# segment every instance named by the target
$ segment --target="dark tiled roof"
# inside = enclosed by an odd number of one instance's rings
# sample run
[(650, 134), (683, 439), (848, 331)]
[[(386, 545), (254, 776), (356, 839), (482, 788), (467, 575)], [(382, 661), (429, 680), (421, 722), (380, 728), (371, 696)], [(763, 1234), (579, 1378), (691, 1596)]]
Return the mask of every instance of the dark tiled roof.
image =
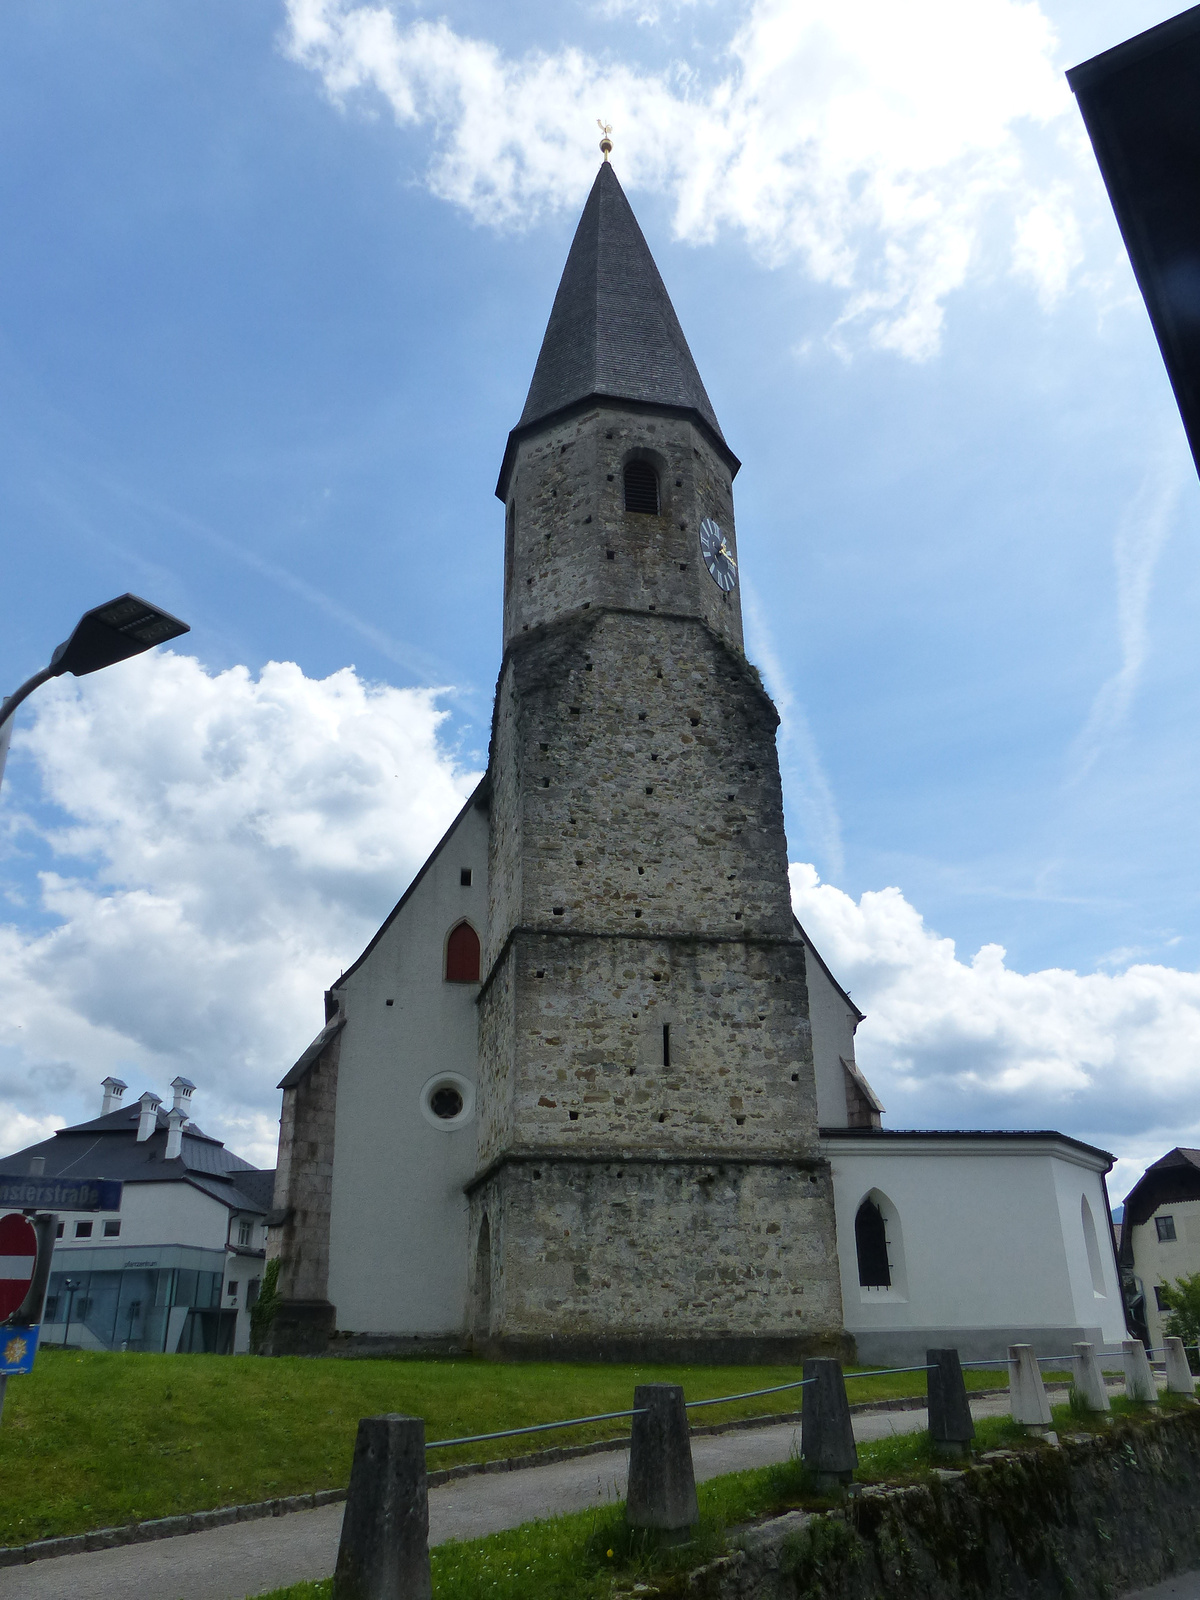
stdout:
[(603, 163), (584, 207), (557, 292), (525, 405), (515, 433), (520, 434), (551, 417), (597, 396), (695, 413), (727, 453), (728, 449), (676, 314), (648, 246), (611, 164)]
[(1145, 1224), (1160, 1206), (1200, 1198), (1200, 1151), (1184, 1147), (1177, 1147), (1149, 1166), (1125, 1198), (1121, 1248), (1122, 1262), (1132, 1264), (1132, 1227)]
[(158, 1109), (155, 1132), (145, 1141), (137, 1141), (138, 1108), (126, 1106), (99, 1118), (58, 1130), (53, 1137), (0, 1159), (0, 1176), (28, 1176), (32, 1156), (44, 1159), (44, 1178), (77, 1177), (102, 1178), (130, 1182), (189, 1182), (238, 1210), (265, 1211), (269, 1207), (275, 1172), (261, 1171), (191, 1124), (183, 1134), (181, 1156), (169, 1161), (165, 1158), (168, 1121), (165, 1111)]
[(980, 1141), (1029, 1140), (1048, 1142), (1059, 1142), (1105, 1160), (1111, 1169), (1115, 1159), (1110, 1153), (1055, 1130), (1038, 1129), (1034, 1130), (963, 1130), (943, 1129), (927, 1130), (857, 1129), (842, 1127), (824, 1126), (819, 1129), (820, 1138), (862, 1138), (881, 1143), (912, 1140), (976, 1140)]

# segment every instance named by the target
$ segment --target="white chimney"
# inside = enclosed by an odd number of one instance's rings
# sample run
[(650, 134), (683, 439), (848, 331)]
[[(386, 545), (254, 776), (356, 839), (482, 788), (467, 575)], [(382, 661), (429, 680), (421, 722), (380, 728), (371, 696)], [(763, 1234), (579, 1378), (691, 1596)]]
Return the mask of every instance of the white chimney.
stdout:
[(168, 1114), (168, 1130), (165, 1154), (165, 1160), (172, 1160), (181, 1157), (183, 1128), (187, 1120), (182, 1111), (174, 1107)]
[(45, 1156), (31, 1156), (29, 1160), (29, 1175), (36, 1177), (44, 1176), (45, 1166)]
[(125, 1082), (112, 1076), (108, 1076), (101, 1082), (104, 1093), (101, 1115), (106, 1115), (115, 1110), (120, 1109), (120, 1104), (127, 1086)]
[(172, 1110), (182, 1112), (185, 1116), (189, 1115), (191, 1098), (195, 1088), (194, 1083), (185, 1077), (179, 1075), (170, 1083), (174, 1093)]
[(157, 1112), (162, 1099), (148, 1090), (140, 1096), (139, 1103), (140, 1110), (137, 1137), (138, 1142), (142, 1142), (150, 1138), (157, 1128)]

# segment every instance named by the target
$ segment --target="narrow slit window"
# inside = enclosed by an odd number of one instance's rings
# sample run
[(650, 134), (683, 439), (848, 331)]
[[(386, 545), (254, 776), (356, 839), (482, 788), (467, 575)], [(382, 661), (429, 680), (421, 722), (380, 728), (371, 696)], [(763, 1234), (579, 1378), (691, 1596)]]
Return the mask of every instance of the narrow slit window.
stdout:
[(664, 1024), (662, 1028), (662, 1065), (667, 1068), (671, 1066), (670, 1053), (670, 1024)]
[(626, 511), (641, 514), (658, 515), (660, 510), (659, 486), (657, 474), (652, 464), (643, 460), (632, 460), (624, 468), (624, 507)]

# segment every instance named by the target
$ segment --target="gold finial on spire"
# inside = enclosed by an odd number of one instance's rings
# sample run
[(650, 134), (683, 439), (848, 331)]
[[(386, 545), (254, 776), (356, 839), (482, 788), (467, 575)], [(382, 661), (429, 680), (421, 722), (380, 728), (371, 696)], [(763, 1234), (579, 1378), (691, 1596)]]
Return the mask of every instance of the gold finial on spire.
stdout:
[(603, 135), (599, 145), (604, 161), (608, 161), (613, 147), (610, 135), (612, 131), (612, 126), (597, 119), (597, 124)]

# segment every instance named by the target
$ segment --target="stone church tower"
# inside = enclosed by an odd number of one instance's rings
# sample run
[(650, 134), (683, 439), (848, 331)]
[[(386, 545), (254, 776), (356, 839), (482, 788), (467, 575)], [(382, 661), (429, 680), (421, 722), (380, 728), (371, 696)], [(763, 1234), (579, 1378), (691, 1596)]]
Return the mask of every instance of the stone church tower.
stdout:
[(270, 1252), (280, 1257), (280, 1304), (270, 1348), (319, 1352), (332, 1337), (483, 1349), (497, 1354), (790, 1361), (808, 1349), (845, 1347), (830, 1157), (818, 1140), (818, 1090), (825, 1125), (878, 1127), (878, 1106), (852, 1064), (858, 1012), (813, 950), (791, 913), (774, 707), (744, 654), (732, 483), (739, 464), (725, 440), (656, 267), (611, 165), (597, 174), (569, 254), (522, 415), (508, 442), (497, 492), (505, 507), (504, 638), (487, 775), (364, 952), (326, 993), (326, 1027), (286, 1076)]
[(510, 437), (496, 493), (506, 505), (504, 640), (490, 755), (489, 903), (479, 1005), (478, 1168), (470, 1184), (471, 1324), (478, 1343), (510, 1353), (776, 1360), (843, 1337), (830, 1167), (819, 1151), (804, 943), (791, 912), (774, 707), (744, 654), (731, 481), (739, 464), (726, 442), (653, 259), (612, 167), (605, 161), (595, 180), (569, 254), (521, 418)]

